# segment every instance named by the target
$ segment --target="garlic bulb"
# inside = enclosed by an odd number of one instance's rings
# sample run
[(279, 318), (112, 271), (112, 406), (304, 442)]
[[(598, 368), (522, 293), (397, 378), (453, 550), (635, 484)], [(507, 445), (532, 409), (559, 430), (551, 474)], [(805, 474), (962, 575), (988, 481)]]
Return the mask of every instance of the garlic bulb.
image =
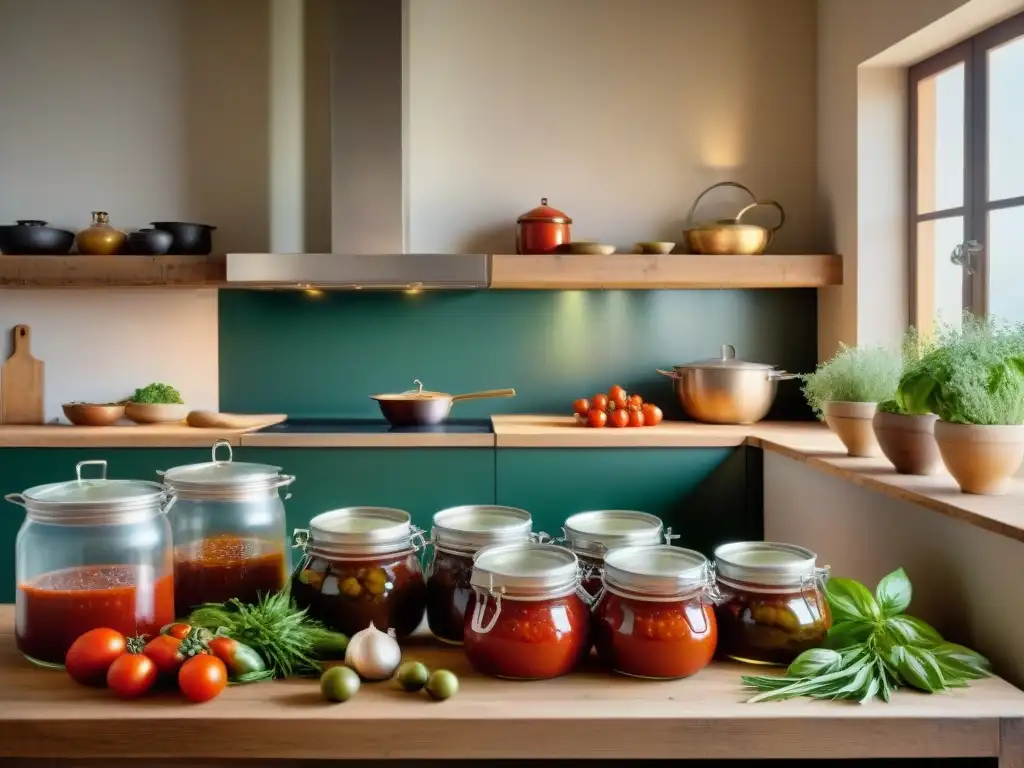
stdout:
[(391, 678), (401, 662), (401, 652), (398, 642), (393, 636), (377, 629), (372, 622), (368, 628), (360, 631), (351, 637), (345, 655), (345, 663), (356, 671), (362, 679), (372, 681)]

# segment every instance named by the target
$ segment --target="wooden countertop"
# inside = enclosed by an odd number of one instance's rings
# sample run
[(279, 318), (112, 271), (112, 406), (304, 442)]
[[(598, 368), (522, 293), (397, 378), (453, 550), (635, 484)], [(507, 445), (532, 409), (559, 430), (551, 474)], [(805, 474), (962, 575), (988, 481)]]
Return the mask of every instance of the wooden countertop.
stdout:
[(420, 636), (405, 644), (404, 658), (424, 661), (431, 668), (449, 668), (461, 677), (461, 692), (448, 702), (433, 703), (423, 695), (400, 692), (394, 682), (366, 684), (350, 703), (324, 704), (315, 681), (288, 681), (231, 687), (214, 701), (194, 706), (172, 693), (155, 694), (130, 703), (116, 699), (109, 691), (79, 687), (62, 672), (35, 668), (17, 654), (12, 636), (13, 606), (0, 606), (0, 758), (111, 758), (302, 759), (612, 758), (743, 759), (966, 757), (1000, 757), (1000, 765), (1019, 767), (1024, 758), (1024, 693), (1000, 679), (989, 679), (945, 696), (900, 692), (890, 704), (874, 703), (862, 706), (806, 700), (748, 706), (738, 676), (750, 668), (719, 662), (687, 680), (659, 682), (620, 677), (592, 668), (553, 681), (505, 682), (473, 674), (461, 651)]
[(181, 423), (142, 425), (129, 424), (104, 427), (88, 427), (63, 424), (27, 425), (0, 425), (0, 448), (36, 448), (69, 447), (106, 448), (123, 447), (211, 447), (217, 439), (227, 439), (232, 446), (238, 446), (244, 430), (194, 428)]

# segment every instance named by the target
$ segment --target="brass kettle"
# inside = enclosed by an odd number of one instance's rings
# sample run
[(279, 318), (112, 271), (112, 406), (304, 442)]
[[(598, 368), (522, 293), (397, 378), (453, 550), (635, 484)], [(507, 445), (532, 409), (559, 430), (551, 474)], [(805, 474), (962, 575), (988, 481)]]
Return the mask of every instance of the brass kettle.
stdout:
[[(750, 196), (752, 202), (740, 210), (734, 218), (713, 220), (696, 225), (689, 224), (683, 233), (691, 251), (696, 254), (715, 255), (726, 255), (730, 254), (751, 255), (762, 254), (771, 242), (776, 231), (784, 225), (786, 217), (783, 207), (775, 200), (758, 200), (748, 188), (738, 182), (724, 181), (713, 185), (702, 192), (695, 200), (688, 214), (688, 222), (692, 222), (697, 207), (703, 197), (716, 188), (728, 186), (735, 187), (744, 191)], [(773, 229), (751, 224), (743, 223), (742, 219), (747, 213), (761, 206), (769, 206), (777, 209), (781, 219)]]
[(126, 241), (126, 234), (110, 225), (108, 213), (101, 211), (93, 211), (92, 216), (92, 225), (78, 232), (76, 239), (79, 254), (86, 255), (112, 255), (120, 253)]

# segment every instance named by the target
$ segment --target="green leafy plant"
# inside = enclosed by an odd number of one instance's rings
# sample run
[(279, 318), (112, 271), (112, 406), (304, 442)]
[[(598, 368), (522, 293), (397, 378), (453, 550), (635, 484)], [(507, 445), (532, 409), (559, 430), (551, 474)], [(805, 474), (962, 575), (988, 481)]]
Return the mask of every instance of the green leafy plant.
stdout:
[(878, 402), (893, 399), (901, 371), (900, 356), (882, 347), (850, 347), (842, 344), (840, 350), (831, 360), (819, 365), (813, 373), (802, 376), (805, 397), (819, 419), (824, 419), (824, 406), (828, 401)]
[(152, 404), (183, 404), (184, 402), (179, 391), (170, 385), (162, 383), (151, 383), (148, 386), (136, 389), (130, 400), (135, 403)]
[[(902, 363), (901, 382), (905, 376), (914, 376), (921, 368), (923, 359), (936, 348), (937, 343), (935, 335), (928, 336), (921, 334), (915, 327), (910, 327), (905, 331), (901, 344), (901, 359)], [(912, 410), (899, 399), (899, 389), (897, 385), (896, 396), (892, 399), (879, 404), (878, 410), (887, 413), (903, 415), (923, 415), (930, 412), (926, 410)]]
[(897, 389), (896, 398), (901, 408), (910, 413), (934, 413), (947, 422), (980, 425), (1024, 425), (1024, 325), (1008, 325), (996, 320), (984, 319), (965, 313), (959, 326), (942, 325), (938, 334), (936, 344), (913, 366), (904, 371)]
[(748, 702), (782, 700), (802, 696), (823, 699), (853, 700), (862, 703), (877, 697), (887, 702), (898, 688), (905, 687), (931, 693), (967, 686), (968, 681), (989, 676), (991, 667), (987, 659), (966, 647), (945, 641), (936, 629), (905, 612), (911, 603), (912, 585), (902, 568), (882, 578), (873, 594), (863, 585), (851, 579), (833, 578), (827, 584), (826, 595), (833, 619), (825, 647), (811, 649), (800, 654), (789, 667), (785, 676), (743, 676), (743, 684), (758, 691)]

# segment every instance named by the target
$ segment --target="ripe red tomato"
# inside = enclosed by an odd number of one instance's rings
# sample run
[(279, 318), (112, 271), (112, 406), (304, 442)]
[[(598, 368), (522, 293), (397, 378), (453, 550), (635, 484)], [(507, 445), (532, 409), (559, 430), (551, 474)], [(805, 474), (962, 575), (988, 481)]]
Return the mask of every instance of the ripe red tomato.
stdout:
[(641, 410), (628, 409), (628, 426), (633, 427), (640, 427), (644, 426), (645, 420), (644, 415)]
[(185, 659), (180, 652), (180, 647), (183, 641), (168, 634), (155, 637), (146, 644), (143, 653), (152, 660), (160, 676), (172, 676), (178, 671)]
[(629, 407), (637, 409), (640, 409), (644, 404), (643, 398), (640, 395), (634, 394), (629, 396)]
[(199, 655), (188, 659), (181, 667), (178, 673), (178, 685), (185, 697), (194, 702), (203, 702), (214, 698), (220, 694), (227, 684), (227, 670), (224, 662), (215, 656), (207, 655)]
[(589, 411), (588, 416), (588, 423), (590, 427), (601, 428), (607, 424), (608, 418), (608, 414), (604, 411), (599, 410), (595, 408)]
[(642, 411), (644, 418), (644, 424), (647, 426), (656, 426), (662, 421), (663, 417), (662, 411), (658, 406), (648, 403), (643, 405)]
[(590, 409), (590, 402), (585, 398), (581, 398), (574, 401), (573, 408), (574, 413), (580, 415), (587, 415)]
[(629, 420), (629, 415), (627, 410), (621, 409), (616, 409), (611, 413), (609, 418), (611, 426), (620, 428), (628, 426)]
[(191, 630), (190, 624), (180, 623), (172, 623), (162, 628), (160, 634), (165, 634), (178, 639), (183, 639), (188, 636)]
[(596, 393), (591, 400), (591, 404), (592, 408), (602, 411), (608, 411), (608, 396), (602, 393)]
[(136, 698), (152, 687), (158, 676), (158, 670), (152, 659), (141, 653), (128, 653), (118, 657), (111, 665), (106, 676), (107, 685), (121, 698)]
[(614, 404), (618, 408), (625, 408), (628, 403), (628, 395), (625, 389), (619, 385), (615, 385), (609, 389), (608, 396), (610, 402)]
[(70, 676), (77, 682), (84, 685), (102, 686), (106, 680), (108, 670), (114, 661), (125, 652), (127, 645), (126, 637), (115, 630), (106, 628), (97, 628), (86, 632), (76, 639), (65, 656), (65, 666)]

